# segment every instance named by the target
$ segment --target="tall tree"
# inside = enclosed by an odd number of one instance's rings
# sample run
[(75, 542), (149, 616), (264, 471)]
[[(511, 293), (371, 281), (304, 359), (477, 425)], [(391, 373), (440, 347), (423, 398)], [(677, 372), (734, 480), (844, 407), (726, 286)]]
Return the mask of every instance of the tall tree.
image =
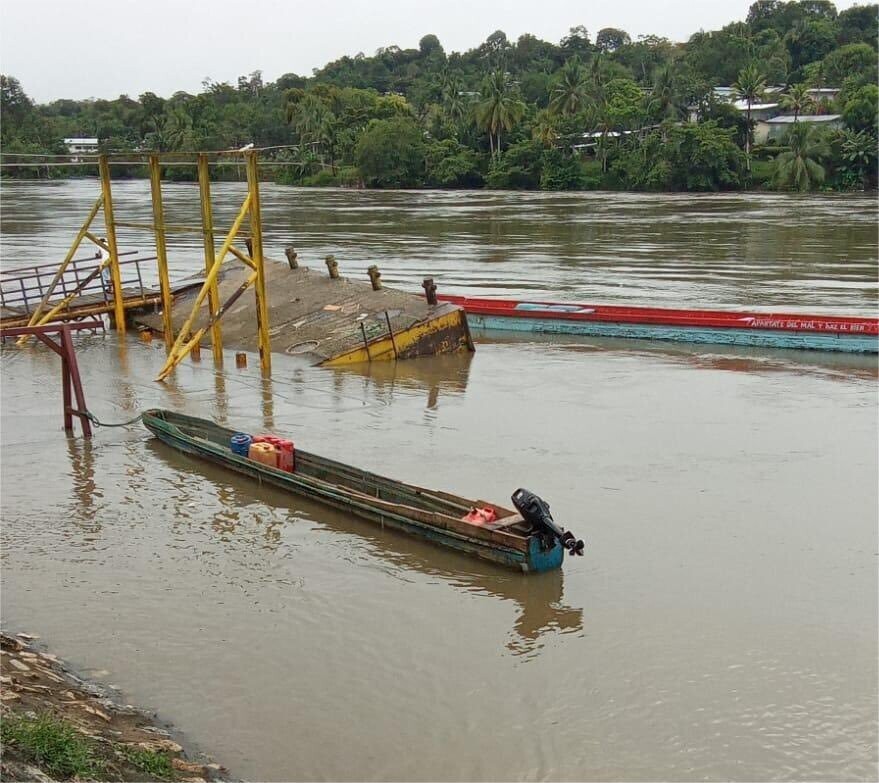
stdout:
[(747, 109), (748, 133), (746, 137), (746, 164), (749, 172), (751, 168), (750, 154), (751, 138), (751, 115), (752, 105), (763, 98), (766, 86), (765, 77), (756, 65), (752, 64), (747, 66), (739, 72), (736, 82), (732, 85), (734, 93), (737, 99), (746, 101)]
[(487, 76), (482, 85), (482, 99), (475, 105), (475, 117), (478, 127), (488, 133), (492, 156), (497, 157), (501, 152), (502, 131), (508, 131), (523, 118), (526, 106), (514, 93), (509, 84), (506, 74), (499, 70)]
[(595, 45), (601, 52), (612, 52), (632, 42), (629, 35), (626, 31), (615, 28), (603, 28), (597, 33)]

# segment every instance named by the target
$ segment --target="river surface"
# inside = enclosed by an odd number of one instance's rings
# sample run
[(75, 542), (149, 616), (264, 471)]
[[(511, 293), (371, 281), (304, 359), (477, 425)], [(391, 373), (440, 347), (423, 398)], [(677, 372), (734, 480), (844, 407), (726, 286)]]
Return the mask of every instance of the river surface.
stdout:
[[(105, 422), (124, 421), (150, 405), (181, 410), (247, 430), (289, 432), (300, 447), (419, 484), (503, 503), (519, 485), (545, 496), (558, 520), (587, 541), (586, 557), (567, 560), (561, 573), (524, 577), (347, 517), (201, 464), (154, 441), (140, 426), (98, 430), (92, 442), (63, 438), (58, 361), (42, 347), (2, 348), (2, 611), (4, 627), (40, 634), (53, 651), (173, 724), (186, 740), (250, 780), (876, 780), (877, 770), (877, 518), (877, 359), (812, 353), (569, 338), (478, 337), (476, 354), (332, 371), (307, 366), (298, 357), (275, 355), (272, 379), (262, 379), (253, 356), (247, 369), (185, 361), (165, 385), (152, 382), (164, 360), (163, 346), (107, 334), (76, 339), (88, 407)], [(265, 187), (263, 205), (270, 254), (292, 243), (312, 266), (331, 251), (352, 276), (378, 262), (386, 282), (415, 289), (429, 273), (443, 290), (581, 299), (876, 314), (877, 298), (876, 202), (867, 197), (754, 195), (687, 196), (341, 192)], [(6, 268), (59, 259), (96, 194), (93, 181), (2, 184), (2, 263)], [(138, 182), (117, 185), (117, 219), (149, 220), (148, 187)], [(172, 271), (181, 278), (201, 267), (200, 238), (172, 243)], [(165, 197), (182, 222), (198, 215), (192, 186), (172, 185)], [(231, 222), (239, 185), (215, 185), (219, 222)], [(147, 237), (130, 233), (124, 244), (149, 255)]]

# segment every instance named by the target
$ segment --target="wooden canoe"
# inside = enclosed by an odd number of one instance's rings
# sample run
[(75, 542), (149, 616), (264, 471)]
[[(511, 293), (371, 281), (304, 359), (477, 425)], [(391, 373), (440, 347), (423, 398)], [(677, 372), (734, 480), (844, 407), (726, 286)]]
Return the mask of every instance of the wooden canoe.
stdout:
[[(290, 473), (233, 453), (230, 448), (231, 437), (238, 431), (223, 427), (211, 421), (160, 409), (150, 409), (143, 414), (143, 424), (164, 443), (180, 451), (214, 463), (259, 481), (347, 512), (374, 523), (395, 528), (435, 543), (525, 572), (541, 572), (560, 568), (566, 551), (560, 542), (533, 528), (516, 511), (480, 500), (472, 500), (407, 484), (297, 449), (295, 453), (295, 472)], [(494, 509), (497, 521), (485, 524), (474, 524), (462, 518), (475, 507)]]
[(463, 307), (473, 328), (489, 330), (534, 332), (677, 341), (683, 342), (823, 350), (856, 353), (879, 353), (879, 319), (872, 317), (840, 316), (662, 308), (514, 300), (445, 295), (438, 298)]

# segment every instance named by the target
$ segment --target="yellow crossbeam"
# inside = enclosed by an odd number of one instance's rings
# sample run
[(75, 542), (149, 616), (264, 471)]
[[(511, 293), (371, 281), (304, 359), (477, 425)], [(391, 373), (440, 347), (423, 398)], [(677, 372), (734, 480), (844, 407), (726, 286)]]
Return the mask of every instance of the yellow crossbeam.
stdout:
[(249, 192), (217, 256), (215, 263), (208, 274), (194, 302), (191, 313), (180, 330), (164, 366), (156, 380), (162, 381), (188, 353), (192, 346), (184, 351), (183, 347), (200, 308), (208, 294), (210, 287), (216, 280), (219, 274), (222, 263), (230, 249), (234, 240), (244, 221), (250, 212), (251, 202), (251, 195)]

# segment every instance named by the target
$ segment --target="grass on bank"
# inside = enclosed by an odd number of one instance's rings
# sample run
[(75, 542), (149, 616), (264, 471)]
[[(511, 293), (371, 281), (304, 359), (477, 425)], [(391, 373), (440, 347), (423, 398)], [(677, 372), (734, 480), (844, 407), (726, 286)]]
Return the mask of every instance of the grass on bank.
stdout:
[[(4, 752), (13, 751), (22, 761), (37, 767), (55, 779), (65, 780), (73, 778), (80, 779), (105, 780), (118, 779), (118, 773), (111, 769), (113, 765), (99, 755), (96, 745), (83, 736), (71, 723), (44, 712), (32, 718), (22, 715), (7, 715), (0, 724), (0, 737)], [(156, 780), (172, 780), (175, 776), (170, 758), (163, 753), (127, 745), (116, 745), (116, 751), (132, 767)]]
[(139, 770), (161, 780), (171, 780), (174, 776), (173, 769), (170, 758), (163, 753), (130, 746), (125, 746), (122, 750), (122, 754), (128, 762)]
[(64, 779), (75, 777), (83, 779), (95, 777), (105, 769), (104, 762), (96, 756), (94, 748), (72, 725), (49, 714), (42, 714), (34, 718), (17, 715), (7, 715), (0, 725), (0, 738), (5, 749), (14, 749), (24, 761), (38, 767), (53, 777)]

